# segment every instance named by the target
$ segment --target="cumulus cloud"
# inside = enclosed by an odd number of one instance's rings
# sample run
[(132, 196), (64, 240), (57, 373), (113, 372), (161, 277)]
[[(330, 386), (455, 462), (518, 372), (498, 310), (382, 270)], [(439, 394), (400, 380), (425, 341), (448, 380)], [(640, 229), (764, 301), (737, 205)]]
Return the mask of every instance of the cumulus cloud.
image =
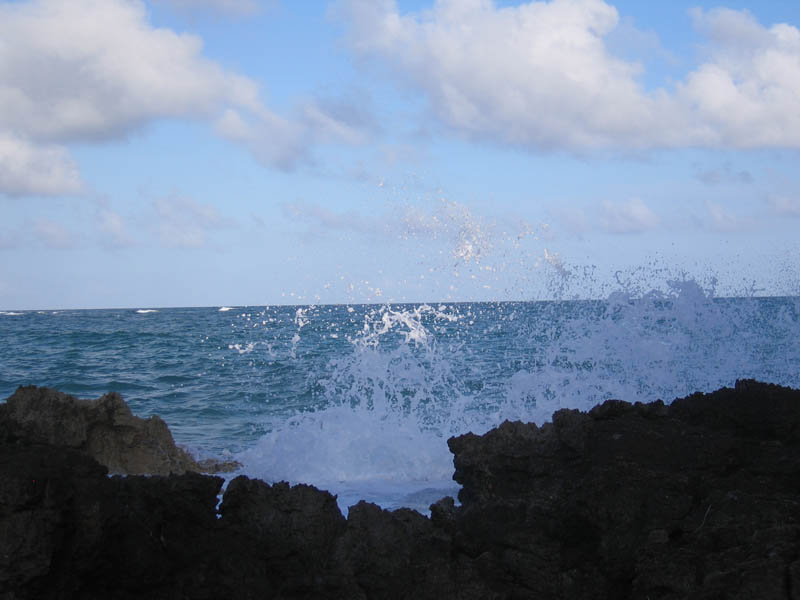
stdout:
[(527, 2), (518, 6), (498, 7), (490, 0), (437, 0), (432, 9), (416, 14), (401, 14), (393, 0), (344, 0), (342, 7), (351, 25), (349, 42), (357, 54), (386, 63), (407, 82), (425, 92), (434, 115), (460, 134), (540, 151), (559, 150), (582, 152), (600, 149), (625, 150), (691, 146), (747, 148), (769, 146), (800, 147), (800, 30), (785, 23), (765, 28), (746, 12), (726, 10), (694, 11), (695, 26), (708, 37), (707, 59), (672, 90), (645, 90), (640, 82), (641, 64), (619, 58), (610, 51), (608, 39), (620, 22), (617, 10), (602, 0), (553, 0), (549, 2)]
[[(137, 0), (34, 0), (0, 4), (0, 129), (0, 194), (73, 193), (79, 188), (78, 172), (65, 147), (72, 142), (96, 143), (123, 137), (158, 119), (191, 118), (215, 122), (218, 133), (247, 147), (262, 164), (288, 169), (307, 158), (310, 143), (315, 141), (310, 125), (324, 123), (327, 137), (352, 138), (353, 134), (332, 114), (321, 108), (295, 124), (273, 112), (262, 102), (256, 81), (225, 69), (204, 56), (201, 38), (150, 25), (145, 5)], [(204, 4), (243, 8), (249, 3), (209, 1)]]
[(692, 13), (696, 27), (708, 37), (707, 51), (710, 59), (689, 75), (678, 91), (681, 101), (690, 108), (701, 132), (697, 140), (711, 146), (729, 146), (743, 148), (800, 146), (800, 30), (788, 24), (777, 24), (765, 29), (749, 12), (726, 9), (716, 9), (706, 12), (696, 8)]
[(234, 104), (255, 111), (264, 110), (259, 103), (257, 85), (247, 78), (228, 72), (202, 56), (202, 41), (197, 37), (154, 28), (148, 23), (145, 6), (137, 1), (107, 0), (35, 0), (31, 2), (0, 5), (0, 35), (4, 41), (0, 68), (0, 128), (39, 141), (93, 141), (120, 137), (156, 118), (215, 115), (225, 105)]
[(602, 40), (618, 23), (617, 10), (599, 0), (559, 0), (549, 3), (534, 2), (515, 7), (496, 8), (490, 1), (441, 0), (419, 17), (400, 15), (393, 1), (351, 0), (346, 6), (354, 25), (351, 41), (358, 52), (381, 57), (414, 84), (424, 89), (437, 116), (451, 127), (470, 136), (541, 149), (605, 147), (623, 138), (626, 145), (637, 146), (644, 126), (653, 122), (663, 100), (644, 96), (635, 80), (639, 67), (611, 56)]
[(79, 192), (82, 187), (77, 167), (64, 148), (47, 144), (34, 144), (27, 140), (5, 132), (0, 129), (0, 193), (5, 193), (11, 196), (35, 195), (53, 195)]

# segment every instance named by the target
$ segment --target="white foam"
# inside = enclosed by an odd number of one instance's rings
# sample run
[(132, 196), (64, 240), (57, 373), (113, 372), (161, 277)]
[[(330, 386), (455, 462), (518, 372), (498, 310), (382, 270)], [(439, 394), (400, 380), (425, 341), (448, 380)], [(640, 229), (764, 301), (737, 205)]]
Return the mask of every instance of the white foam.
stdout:
[[(460, 319), (459, 315), (442, 306), (436, 309), (423, 305), (408, 309), (395, 310), (388, 306), (368, 311), (360, 333), (347, 337), (353, 348), (353, 353), (330, 361), (328, 374), (317, 381), (328, 401), (326, 406), (316, 411), (300, 413), (287, 420), (277, 419), (265, 426), (271, 431), (237, 458), (244, 466), (244, 473), (271, 481), (285, 480), (295, 483), (310, 483), (338, 494), (342, 510), (361, 499), (378, 502), (389, 509), (407, 505), (425, 512), (431, 503), (446, 495), (455, 495), (458, 488), (452, 480), (453, 464), (446, 440), (460, 425), (454, 424), (463, 411), (446, 355), (439, 354), (432, 332), (423, 324), (423, 319), (451, 322)], [(297, 313), (298, 331), (309, 324), (311, 318), (306, 310)], [(301, 336), (296, 332), (291, 344), (295, 347)], [(402, 343), (392, 344), (389, 339), (399, 337)]]
[(252, 352), (255, 348), (255, 343), (249, 342), (244, 345), (236, 343), (237, 344), (229, 344), (227, 349), (236, 350), (240, 354), (247, 354)]
[(416, 500), (424, 504), (415, 507), (425, 511), (431, 502), (458, 490), (452, 480), (453, 464), (444, 437), (433, 431), (421, 431), (413, 420), (375, 410), (352, 408), (348, 405), (338, 405), (318, 412), (297, 415), (260, 439), (257, 445), (236, 457), (244, 465), (243, 472), (266, 480), (310, 483), (338, 494), (340, 507), (344, 509), (362, 499), (376, 501), (387, 507), (409, 506), (408, 496), (423, 490), (436, 490), (434, 499), (426, 497)]
[[(764, 378), (773, 372), (777, 384), (800, 386), (800, 375), (789, 366), (800, 364), (800, 347), (796, 343), (798, 305), (769, 310), (755, 300), (724, 301), (692, 280), (668, 281), (662, 290), (639, 294), (618, 290), (601, 302), (556, 302), (525, 305), (518, 309), (487, 306), (486, 311), (500, 311), (486, 319), (469, 308), (430, 306), (368, 308), (356, 332), (338, 331), (351, 343), (351, 352), (333, 358), (324, 369), (309, 375), (319, 409), (262, 424), (268, 433), (239, 458), (247, 474), (267, 479), (309, 483), (338, 493), (342, 508), (363, 497), (388, 507), (410, 506), (424, 510), (430, 502), (454, 492), (452, 457), (446, 445), (447, 437), (471, 431), (480, 434), (508, 419), (544, 423), (560, 408), (587, 409), (610, 398), (638, 401), (669, 400), (697, 391), (710, 391), (747, 377)], [(298, 309), (290, 355), (294, 350), (317, 313)], [(502, 345), (486, 336), (493, 327), (503, 331)], [(461, 334), (478, 347), (457, 341)]]
[(0, 315), (11, 316), (20, 316), (24, 314), (25, 313), (20, 312), (8, 311), (0, 311)]
[(136, 313), (140, 314), (144, 314), (155, 313), (159, 311), (155, 309), (139, 309), (135, 311), (137, 312)]
[(223, 306), (218, 309), (218, 312), (226, 312), (234, 309), (234, 307), (231, 307)]

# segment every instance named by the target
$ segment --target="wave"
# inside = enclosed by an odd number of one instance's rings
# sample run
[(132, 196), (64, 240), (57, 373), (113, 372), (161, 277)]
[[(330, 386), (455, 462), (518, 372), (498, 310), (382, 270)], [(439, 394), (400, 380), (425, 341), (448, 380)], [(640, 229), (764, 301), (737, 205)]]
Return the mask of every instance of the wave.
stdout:
[(0, 311), (0, 315), (9, 316), (20, 316), (24, 314), (23, 312), (5, 311)]
[(139, 314), (146, 314), (159, 312), (158, 310), (154, 309), (139, 309), (135, 311), (135, 312)]
[[(302, 408), (288, 419), (277, 416), (262, 425), (266, 432), (255, 445), (237, 457), (246, 473), (272, 481), (281, 480), (318, 485), (338, 493), (343, 507), (351, 500), (378, 498), (385, 507), (427, 508), (425, 491), (452, 493), (452, 457), (446, 445), (447, 437), (471, 431), (480, 434), (508, 419), (544, 423), (559, 408), (587, 409), (612, 397), (632, 401), (672, 400), (697, 391), (709, 392), (747, 377), (800, 388), (800, 373), (790, 365), (800, 364), (800, 298), (718, 298), (694, 281), (672, 281), (662, 290), (636, 295), (618, 291), (599, 301), (365, 307), (362, 322), (337, 331), (349, 344), (349, 350), (333, 356), (322, 370), (308, 375), (318, 403), (314, 409)], [(296, 318), (292, 354), (326, 317), (305, 308)], [(330, 324), (323, 321), (315, 331), (330, 332)], [(247, 347), (228, 346), (242, 353)]]

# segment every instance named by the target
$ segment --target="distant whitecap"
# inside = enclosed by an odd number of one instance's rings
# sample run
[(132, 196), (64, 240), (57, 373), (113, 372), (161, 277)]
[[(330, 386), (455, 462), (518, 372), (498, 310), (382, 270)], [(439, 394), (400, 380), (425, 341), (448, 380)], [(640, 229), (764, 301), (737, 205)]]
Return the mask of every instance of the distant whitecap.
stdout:
[(158, 310), (154, 309), (138, 309), (136, 312), (140, 314), (145, 314), (158, 312)]
[(6, 311), (0, 311), (0, 315), (11, 316), (20, 316), (24, 314), (25, 313), (20, 312)]
[(223, 306), (218, 309), (219, 312), (225, 312), (229, 311), (233, 309), (233, 307), (231, 307)]

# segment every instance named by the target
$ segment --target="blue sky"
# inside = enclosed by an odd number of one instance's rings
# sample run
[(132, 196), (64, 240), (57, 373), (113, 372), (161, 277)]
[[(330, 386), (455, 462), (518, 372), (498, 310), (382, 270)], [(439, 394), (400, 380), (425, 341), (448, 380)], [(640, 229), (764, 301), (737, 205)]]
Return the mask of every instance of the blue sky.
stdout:
[(799, 294), (800, 286), (800, 6), (796, 1), (711, 3), (560, 0), (541, 2), (470, 0), (413, 1), (351, 0), (292, 2), (276, 0), (0, 0), (0, 309), (227, 305), (295, 303), (537, 299), (553, 296), (603, 296), (617, 288), (641, 293), (677, 277), (690, 277), (721, 294)]

